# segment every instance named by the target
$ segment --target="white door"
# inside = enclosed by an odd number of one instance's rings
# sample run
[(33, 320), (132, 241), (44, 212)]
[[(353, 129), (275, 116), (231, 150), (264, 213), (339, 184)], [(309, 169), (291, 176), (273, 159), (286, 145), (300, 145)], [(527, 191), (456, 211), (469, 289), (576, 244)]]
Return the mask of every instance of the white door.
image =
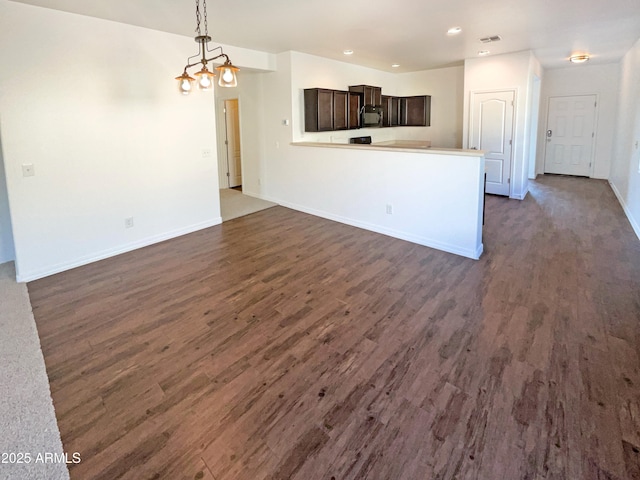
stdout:
[(469, 148), (485, 151), (486, 193), (509, 196), (510, 192), (510, 179), (513, 147), (512, 145), (515, 91), (509, 91), (472, 93), (469, 136)]
[(229, 182), (229, 188), (242, 185), (241, 157), (240, 138), (239, 116), (238, 107), (238, 99), (232, 99), (230, 100), (225, 100), (224, 106), (225, 110), (226, 147), (227, 163), (227, 175)]
[(549, 103), (546, 136), (545, 163), (544, 173), (549, 173), (582, 176), (590, 176), (596, 113), (596, 95), (582, 95), (581, 96), (549, 97)]

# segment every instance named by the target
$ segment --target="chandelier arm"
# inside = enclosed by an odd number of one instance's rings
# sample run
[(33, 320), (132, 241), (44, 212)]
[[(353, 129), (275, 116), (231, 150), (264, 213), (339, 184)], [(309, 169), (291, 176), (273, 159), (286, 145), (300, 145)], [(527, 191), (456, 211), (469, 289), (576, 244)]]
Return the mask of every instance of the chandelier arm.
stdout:
[(209, 53), (213, 52), (217, 50), (220, 50), (221, 53), (223, 53), (223, 47), (221, 46), (217, 46), (212, 49), (208, 49), (208, 42), (204, 44), (204, 48), (205, 48), (207, 53)]
[(218, 55), (209, 59), (206, 59), (207, 62), (210, 62), (222, 57), (224, 57), (228, 62), (229, 60), (229, 59), (227, 55), (223, 53), (222, 53)]
[[(216, 56), (208, 59), (204, 58), (194, 63), (189, 63), (184, 67), (184, 71), (186, 74), (187, 69), (198, 65), (202, 65), (215, 60), (224, 56), (225, 60), (229, 61), (229, 57), (225, 54), (223, 53), (221, 54)], [(190, 56), (188, 60), (197, 56), (198, 55), (191, 57)]]
[[(185, 68), (185, 69), (199, 64), (202, 63), (202, 59), (200, 53), (197, 54), (193, 56), (187, 58), (187, 65)], [(190, 63), (193, 58), (200, 58), (197, 62), (193, 63)]]

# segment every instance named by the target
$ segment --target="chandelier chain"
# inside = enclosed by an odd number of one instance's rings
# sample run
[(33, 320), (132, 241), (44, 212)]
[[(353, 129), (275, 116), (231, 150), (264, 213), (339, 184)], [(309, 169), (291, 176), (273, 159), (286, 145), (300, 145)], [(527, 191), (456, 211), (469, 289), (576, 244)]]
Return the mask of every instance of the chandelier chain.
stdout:
[(196, 8), (196, 20), (197, 22), (196, 31), (200, 37), (201, 34), (201, 30), (200, 25), (201, 21), (201, 17), (199, 5), (199, 0), (195, 0)]
[(208, 26), (207, 13), (207, 9), (206, 0), (203, 0), (203, 9), (204, 21), (205, 31), (205, 35), (208, 36)]
[(195, 0), (196, 6), (196, 18), (197, 22), (196, 31), (200, 37), (202, 35), (201, 30), (201, 23), (202, 15), (204, 18), (204, 22), (205, 36), (208, 36), (208, 30), (207, 9), (206, 0), (203, 0), (203, 13), (201, 16), (200, 7), (200, 0)]

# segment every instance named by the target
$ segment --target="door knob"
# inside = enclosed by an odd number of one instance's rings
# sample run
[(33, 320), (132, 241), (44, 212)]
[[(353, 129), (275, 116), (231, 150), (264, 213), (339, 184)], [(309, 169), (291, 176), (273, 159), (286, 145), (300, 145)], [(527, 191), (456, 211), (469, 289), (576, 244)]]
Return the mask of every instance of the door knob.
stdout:
[(550, 130), (547, 130), (546, 136), (550, 138), (551, 136), (552, 138), (552, 130), (548, 129)]

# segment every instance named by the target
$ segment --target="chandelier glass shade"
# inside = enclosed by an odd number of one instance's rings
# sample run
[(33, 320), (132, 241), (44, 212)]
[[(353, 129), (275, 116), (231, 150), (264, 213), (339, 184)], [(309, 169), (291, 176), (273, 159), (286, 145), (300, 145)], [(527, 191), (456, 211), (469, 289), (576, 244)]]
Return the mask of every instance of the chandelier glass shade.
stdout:
[[(198, 34), (194, 39), (199, 45), (199, 50), (197, 54), (188, 58), (187, 63), (181, 75), (175, 78), (178, 82), (180, 92), (187, 96), (193, 89), (194, 82), (196, 82), (199, 89), (205, 91), (209, 91), (213, 89), (216, 74), (208, 69), (208, 63), (218, 59), (224, 58), (224, 63), (214, 69), (218, 72), (218, 85), (222, 87), (237, 87), (237, 79), (236, 72), (240, 70), (232, 64), (229, 58), (223, 51), (221, 45), (210, 50), (207, 44), (212, 40), (208, 34), (206, 0), (202, 0), (203, 6), (203, 15), (200, 11), (200, 0), (196, 0), (196, 17), (197, 25), (196, 30)], [(190, 76), (187, 70), (196, 66), (201, 66), (200, 70), (193, 74), (196, 78)], [(201, 30), (201, 19), (204, 19), (204, 23), (205, 31), (203, 36)], [(219, 53), (208, 58), (207, 55), (219, 51)]]

